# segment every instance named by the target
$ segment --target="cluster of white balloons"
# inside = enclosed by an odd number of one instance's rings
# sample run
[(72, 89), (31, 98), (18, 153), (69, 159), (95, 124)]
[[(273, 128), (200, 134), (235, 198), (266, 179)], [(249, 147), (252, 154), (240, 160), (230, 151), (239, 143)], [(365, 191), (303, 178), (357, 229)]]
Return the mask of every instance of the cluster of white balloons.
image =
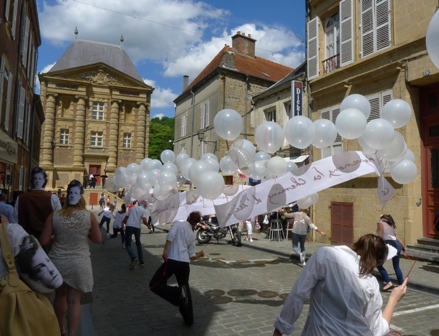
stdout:
[(439, 38), (439, 11), (436, 11), (436, 12), (429, 24), (426, 35), (426, 46), (429, 56), (436, 67), (439, 68), (439, 45), (437, 42)]

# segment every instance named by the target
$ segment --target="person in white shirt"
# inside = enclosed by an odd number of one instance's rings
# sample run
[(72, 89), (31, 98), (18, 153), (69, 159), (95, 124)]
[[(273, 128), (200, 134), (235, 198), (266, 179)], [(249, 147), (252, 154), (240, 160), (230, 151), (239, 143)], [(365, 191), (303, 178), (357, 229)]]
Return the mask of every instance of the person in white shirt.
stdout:
[(125, 238), (124, 225), (122, 222), (123, 220), (126, 216), (126, 205), (123, 203), (120, 210), (116, 212), (116, 214), (113, 213), (113, 217), (115, 218), (113, 224), (113, 234), (109, 237), (112, 238), (116, 238), (119, 231), (121, 234), (122, 248), (125, 248)]
[(373, 234), (368, 234), (359, 238), (351, 250), (348, 246), (325, 246), (316, 251), (309, 260), (307, 265), (301, 273), (285, 302), (282, 311), (275, 320), (273, 336), (292, 333), (295, 329), (293, 324), (301, 314), (305, 299), (310, 298), (309, 311), (302, 335), (354, 335), (371, 336), (386, 335), (389, 331), (389, 327), (393, 313), (397, 303), (406, 293), (408, 279), (391, 293), (386, 308), (382, 311), (383, 301), (380, 292), (378, 281), (371, 273), (376, 266), (382, 264), (387, 259), (388, 249), (383, 239)]
[[(166, 300), (175, 306), (179, 306), (180, 312), (184, 320), (186, 325), (190, 326), (194, 323), (191, 295), (189, 287), (190, 261), (204, 256), (204, 250), (195, 254), (195, 241), (194, 230), (196, 226), (201, 220), (201, 213), (196, 211), (190, 213), (186, 221), (174, 221), (169, 233), (167, 234), (165, 246), (162, 255), (164, 262), (156, 272), (150, 282), (149, 287), (154, 293)], [(167, 281), (174, 273), (179, 287), (167, 285)]]
[[(147, 209), (147, 201), (145, 200), (140, 201), (138, 206), (132, 207), (128, 213), (123, 221), (126, 225), (125, 236), (125, 248), (131, 259), (131, 262), (129, 266), (130, 269), (134, 269), (134, 268), (139, 261), (140, 265), (144, 265), (143, 252), (141, 243), (140, 239), (141, 229), (141, 222), (149, 228), (148, 221), (149, 215)], [(137, 249), (137, 258), (134, 253), (131, 246), (132, 235), (134, 235)], [(151, 228), (149, 233), (152, 232)]]
[(114, 205), (110, 205), (106, 207), (100, 212), (99, 212), (98, 216), (103, 215), (99, 224), (99, 229), (101, 229), (106, 222), (106, 226), (107, 238), (109, 238), (110, 237), (109, 228), (111, 220), (112, 216), (113, 218), (113, 213), (115, 209)]

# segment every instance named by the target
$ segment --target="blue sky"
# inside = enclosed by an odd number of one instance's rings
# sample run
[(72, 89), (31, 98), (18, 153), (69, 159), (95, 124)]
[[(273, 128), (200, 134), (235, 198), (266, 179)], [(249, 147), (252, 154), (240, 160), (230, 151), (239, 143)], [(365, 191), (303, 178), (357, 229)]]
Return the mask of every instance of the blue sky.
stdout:
[(182, 91), (183, 75), (189, 75), (189, 83), (193, 80), (222, 48), (226, 44), (231, 45), (231, 37), (238, 31), (250, 34), (256, 41), (256, 55), (292, 67), (298, 66), (305, 59), (305, 0), (208, 0), (204, 1), (174, 0), (37, 0), (42, 41), (39, 51), (38, 72), (47, 72), (73, 42), (75, 26), (78, 30), (78, 38), (82, 39), (119, 45), (122, 33), (124, 38), (123, 46), (131, 58), (144, 81), (155, 88), (152, 98), (151, 118), (163, 115), (173, 118), (175, 112), (173, 101)]

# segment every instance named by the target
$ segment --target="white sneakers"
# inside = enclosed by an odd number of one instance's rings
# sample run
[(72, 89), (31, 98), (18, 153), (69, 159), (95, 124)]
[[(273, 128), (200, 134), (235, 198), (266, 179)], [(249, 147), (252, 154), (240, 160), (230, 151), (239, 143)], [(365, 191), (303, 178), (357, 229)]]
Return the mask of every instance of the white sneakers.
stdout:
[(306, 265), (305, 258), (303, 255), (303, 253), (300, 253), (300, 264), (301, 262), (302, 266), (305, 266)]

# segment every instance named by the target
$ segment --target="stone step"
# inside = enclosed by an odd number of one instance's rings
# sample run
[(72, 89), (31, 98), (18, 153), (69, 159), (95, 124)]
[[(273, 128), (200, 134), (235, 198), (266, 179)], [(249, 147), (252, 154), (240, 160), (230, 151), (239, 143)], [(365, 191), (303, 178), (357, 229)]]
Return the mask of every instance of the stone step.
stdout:
[(418, 243), (418, 244), (423, 245), (430, 245), (439, 247), (439, 239), (430, 238), (422, 237), (417, 239)]
[(408, 248), (415, 251), (415, 252), (418, 251), (418, 254), (420, 250), (439, 254), (439, 246), (424, 244), (408, 244), (407, 247)]
[(428, 249), (428, 250), (421, 248), (424, 247), (420, 245), (418, 246), (408, 245), (406, 250), (406, 254), (408, 257), (407, 259), (417, 260), (424, 261), (431, 261), (431, 262), (439, 264), (439, 251), (434, 249), (432, 250)]

